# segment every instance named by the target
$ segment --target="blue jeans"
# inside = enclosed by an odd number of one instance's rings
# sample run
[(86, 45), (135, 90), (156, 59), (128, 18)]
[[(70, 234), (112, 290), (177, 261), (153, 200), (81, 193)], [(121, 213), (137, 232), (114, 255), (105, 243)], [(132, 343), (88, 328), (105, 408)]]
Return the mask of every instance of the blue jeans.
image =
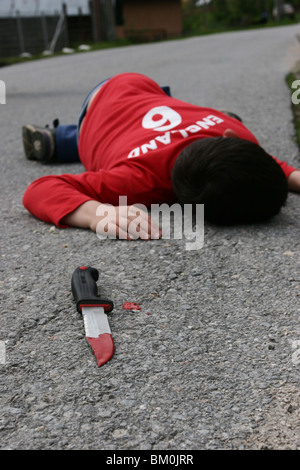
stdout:
[[(84, 119), (86, 112), (88, 103), (93, 93), (110, 79), (106, 79), (98, 84), (88, 95), (84, 101), (81, 112), (79, 116), (77, 124), (63, 125), (59, 125), (56, 129), (56, 155), (58, 163), (76, 163), (80, 162), (78, 151), (78, 132), (83, 119)], [(170, 86), (165, 86), (161, 89), (169, 96), (171, 96)]]

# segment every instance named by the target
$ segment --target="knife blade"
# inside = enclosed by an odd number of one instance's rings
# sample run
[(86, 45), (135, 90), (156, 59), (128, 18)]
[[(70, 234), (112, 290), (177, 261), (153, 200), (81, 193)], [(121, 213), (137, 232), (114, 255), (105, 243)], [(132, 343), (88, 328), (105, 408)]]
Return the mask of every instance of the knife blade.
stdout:
[(98, 366), (100, 367), (111, 359), (114, 352), (114, 344), (107, 316), (106, 312), (108, 313), (113, 310), (113, 301), (98, 297), (97, 292), (97, 283), (99, 276), (98, 270), (94, 268), (86, 266), (79, 266), (73, 273), (71, 283), (72, 292), (76, 303), (77, 311), (82, 314), (85, 328), (86, 338), (95, 356)]

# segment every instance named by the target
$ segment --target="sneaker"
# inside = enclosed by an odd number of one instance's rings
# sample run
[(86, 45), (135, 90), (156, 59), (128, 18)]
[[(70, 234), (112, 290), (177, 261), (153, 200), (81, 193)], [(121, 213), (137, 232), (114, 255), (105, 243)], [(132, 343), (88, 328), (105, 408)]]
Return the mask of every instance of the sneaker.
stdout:
[(22, 137), (25, 154), (28, 160), (36, 160), (42, 162), (52, 162), (56, 161), (55, 142), (56, 129), (59, 124), (58, 118), (53, 121), (53, 129), (49, 128), (49, 126), (41, 127), (36, 126), (32, 125), (26, 125), (22, 127)]

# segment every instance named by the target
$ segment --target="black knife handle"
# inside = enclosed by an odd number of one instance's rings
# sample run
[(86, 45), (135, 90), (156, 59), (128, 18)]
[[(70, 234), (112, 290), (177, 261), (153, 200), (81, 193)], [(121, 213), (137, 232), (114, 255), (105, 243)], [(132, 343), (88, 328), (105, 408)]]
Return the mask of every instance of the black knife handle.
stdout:
[(97, 282), (99, 275), (97, 269), (90, 267), (85, 266), (81, 266), (76, 268), (72, 276), (71, 285), (73, 295), (76, 303), (77, 311), (81, 313), (82, 307), (90, 307), (94, 306), (99, 307), (104, 307), (105, 312), (109, 312), (113, 310), (113, 302), (109, 300), (100, 298), (97, 295)]

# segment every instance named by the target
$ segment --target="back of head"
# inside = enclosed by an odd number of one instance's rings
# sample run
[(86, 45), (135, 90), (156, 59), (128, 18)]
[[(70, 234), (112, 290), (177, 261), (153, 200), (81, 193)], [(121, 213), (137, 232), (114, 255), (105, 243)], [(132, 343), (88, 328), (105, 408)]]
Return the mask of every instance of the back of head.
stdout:
[(213, 223), (227, 225), (233, 224), (262, 222), (277, 214), (287, 198), (287, 180), (279, 164), (257, 144), (238, 138), (217, 137), (198, 140), (186, 147), (179, 155), (172, 170), (172, 182), (174, 191), (181, 203), (204, 204), (205, 219)]

